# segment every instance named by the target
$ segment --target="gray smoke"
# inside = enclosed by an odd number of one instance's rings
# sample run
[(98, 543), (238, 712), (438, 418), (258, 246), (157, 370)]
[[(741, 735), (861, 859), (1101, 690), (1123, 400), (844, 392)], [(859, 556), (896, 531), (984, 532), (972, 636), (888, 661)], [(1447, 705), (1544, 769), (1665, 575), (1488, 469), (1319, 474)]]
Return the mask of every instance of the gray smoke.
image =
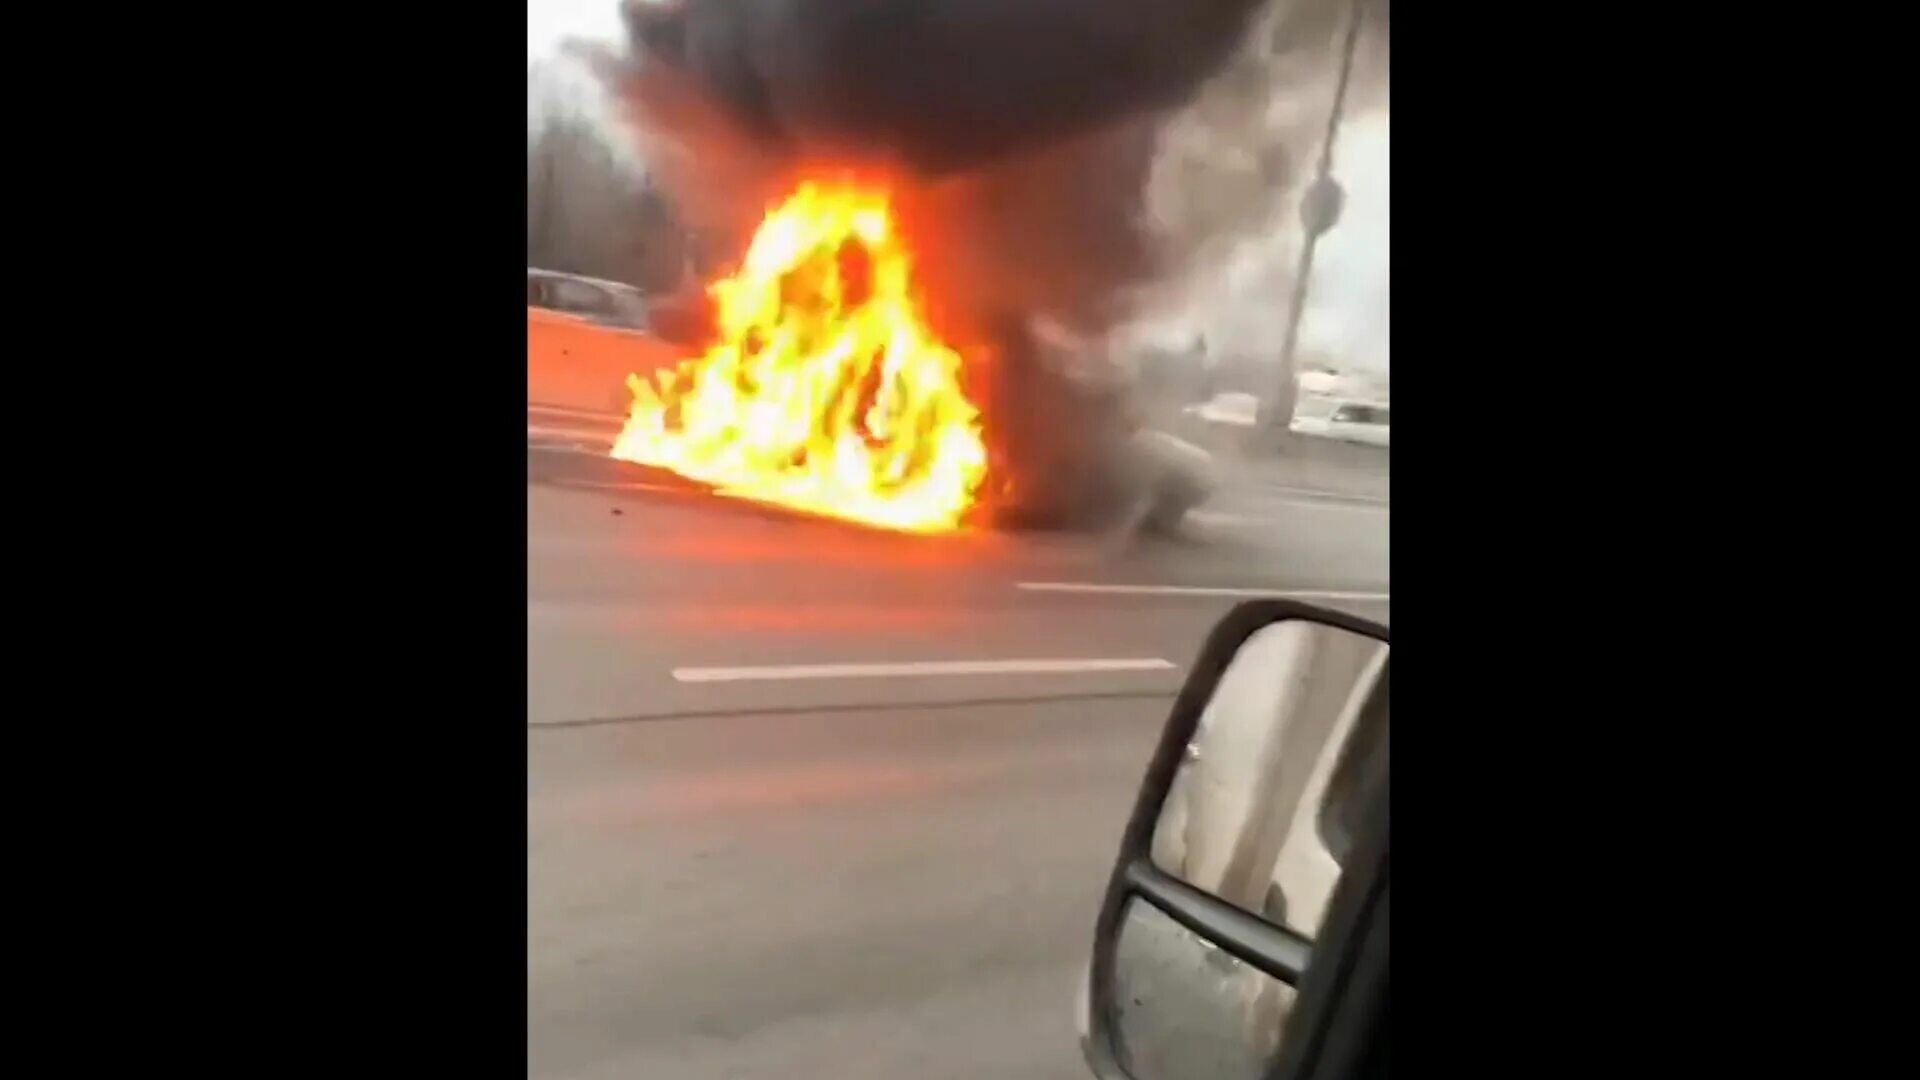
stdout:
[[(1300, 254), (1299, 201), (1316, 164), (1332, 104), (1337, 50), (1349, 10), (1279, 0), (1262, 17), (1242, 50), (1161, 131), (1143, 216), (1170, 269), (1136, 296), (1137, 317), (1127, 331), (1134, 339), (1175, 344), (1201, 337), (1227, 388), (1270, 393)], [(1301, 325), (1299, 363), (1337, 367), (1386, 367), (1387, 145), (1389, 45), (1387, 0), (1361, 0), (1354, 6), (1363, 18), (1332, 168), (1348, 197), (1339, 225), (1319, 241)]]

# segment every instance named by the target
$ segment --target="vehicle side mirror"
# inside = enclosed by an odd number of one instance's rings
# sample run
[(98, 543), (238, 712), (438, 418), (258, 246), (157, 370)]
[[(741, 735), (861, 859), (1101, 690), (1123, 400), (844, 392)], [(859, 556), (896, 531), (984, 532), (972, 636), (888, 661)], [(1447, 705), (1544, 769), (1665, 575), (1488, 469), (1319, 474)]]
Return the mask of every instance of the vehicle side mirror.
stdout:
[[(1327, 1040), (1319, 1038), (1349, 978), (1354, 945), (1385, 912), (1388, 645), (1386, 628), (1345, 614), (1286, 601), (1254, 601), (1235, 608), (1212, 633), (1173, 708), (1127, 827), (1098, 921), (1080, 1019), (1086, 1060), (1102, 1080), (1261, 1080), (1299, 1076)], [(1384, 929), (1379, 929), (1378, 956), (1384, 959)]]

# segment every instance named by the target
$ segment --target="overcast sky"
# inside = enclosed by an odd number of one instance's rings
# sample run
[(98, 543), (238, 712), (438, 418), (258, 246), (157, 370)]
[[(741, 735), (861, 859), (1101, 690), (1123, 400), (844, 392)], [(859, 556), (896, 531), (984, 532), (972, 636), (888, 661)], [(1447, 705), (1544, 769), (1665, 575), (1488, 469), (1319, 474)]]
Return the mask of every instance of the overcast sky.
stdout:
[(1325, 351), (1337, 357), (1342, 367), (1385, 375), (1389, 369), (1390, 204), (1389, 121), (1385, 110), (1349, 120), (1335, 145), (1335, 175), (1345, 188), (1346, 200), (1339, 223), (1319, 240), (1300, 330), (1301, 346)]
[(532, 61), (551, 56), (561, 41), (574, 36), (607, 41), (618, 40), (622, 31), (618, 13), (620, 0), (528, 0), (528, 60)]

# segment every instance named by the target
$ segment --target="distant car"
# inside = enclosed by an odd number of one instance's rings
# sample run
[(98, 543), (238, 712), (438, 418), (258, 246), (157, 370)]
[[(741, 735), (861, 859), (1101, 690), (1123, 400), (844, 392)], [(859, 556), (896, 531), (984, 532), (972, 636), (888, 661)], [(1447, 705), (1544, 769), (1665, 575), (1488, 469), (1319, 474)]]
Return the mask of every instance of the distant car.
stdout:
[(1384, 447), (1389, 446), (1390, 426), (1388, 405), (1332, 399), (1302, 398), (1290, 426), (1295, 433)]
[(647, 332), (679, 345), (704, 345), (714, 323), (711, 305), (703, 290), (689, 287), (668, 293), (648, 294), (631, 285), (578, 275), (528, 268), (528, 306), (566, 314), (612, 328)]
[(714, 320), (704, 294), (690, 289), (663, 296), (649, 296), (633, 286), (588, 277), (528, 268), (528, 403), (623, 417), (632, 401), (626, 378), (633, 373), (645, 378), (695, 353), (708, 341)]
[(642, 293), (635, 287), (616, 282), (529, 268), (527, 275), (528, 306), (572, 315), (606, 326), (632, 330), (649, 329), (648, 304)]

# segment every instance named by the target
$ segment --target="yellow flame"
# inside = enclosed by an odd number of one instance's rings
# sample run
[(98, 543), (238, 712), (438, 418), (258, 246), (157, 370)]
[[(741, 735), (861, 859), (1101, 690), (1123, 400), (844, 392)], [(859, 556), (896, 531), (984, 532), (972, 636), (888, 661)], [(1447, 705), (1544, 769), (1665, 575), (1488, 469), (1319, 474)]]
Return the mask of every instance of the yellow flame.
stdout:
[(900, 530), (930, 532), (956, 528), (984, 479), (987, 458), (977, 411), (962, 391), (960, 356), (925, 329), (911, 286), (911, 260), (894, 231), (886, 195), (879, 190), (805, 183), (762, 222), (737, 273), (713, 285), (720, 333), (706, 353), (656, 375), (657, 386), (629, 375), (634, 399), (627, 422), (611, 453), (615, 458), (668, 469), (736, 496)]

